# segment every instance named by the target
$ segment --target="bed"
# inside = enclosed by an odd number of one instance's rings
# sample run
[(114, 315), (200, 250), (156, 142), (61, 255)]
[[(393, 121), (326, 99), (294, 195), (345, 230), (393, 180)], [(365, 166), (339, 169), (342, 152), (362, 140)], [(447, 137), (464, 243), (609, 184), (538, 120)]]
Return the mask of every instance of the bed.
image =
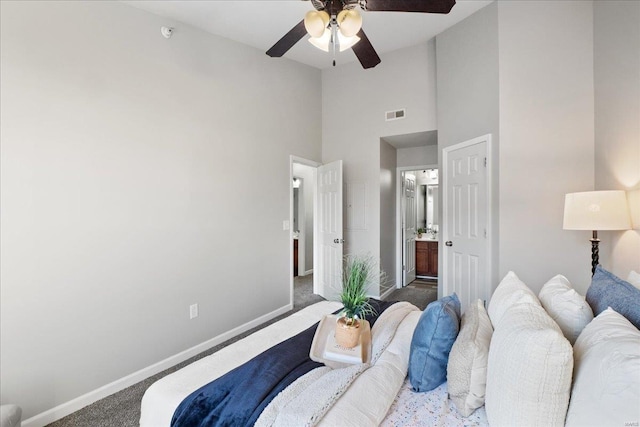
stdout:
[[(537, 295), (512, 272), (508, 273), (496, 288), (487, 309), (480, 300), (468, 306), (461, 317), (456, 294), (433, 302), (422, 312), (408, 302), (387, 303), (371, 324), (371, 363), (332, 369), (307, 359), (315, 326), (324, 316), (340, 309), (340, 303), (324, 301), (305, 308), (159, 380), (147, 390), (142, 400), (140, 425), (144, 427), (226, 425), (287, 426), (293, 425), (348, 426), (487, 426), (538, 425), (542, 426), (635, 425), (640, 421), (640, 325), (640, 290), (598, 266), (586, 297), (579, 295), (564, 276), (558, 275), (548, 281)], [(439, 361), (442, 373), (428, 372), (422, 379), (414, 377), (426, 363), (415, 355), (421, 352), (420, 337), (429, 336), (428, 354), (441, 345), (430, 339), (442, 339), (447, 315), (454, 324), (445, 358)], [(306, 368), (291, 377), (287, 372), (277, 389), (266, 388), (256, 394), (268, 395), (264, 402), (253, 402), (254, 382), (263, 387), (263, 378), (275, 376), (266, 366), (288, 364), (289, 343), (297, 343), (298, 363)], [(209, 396), (237, 407), (209, 410)], [(238, 388), (232, 389), (237, 374), (243, 375)], [(424, 379), (437, 381), (423, 389)]]
[[(461, 417), (448, 398), (446, 383), (429, 393), (415, 393), (406, 377), (412, 334), (422, 312), (407, 303), (403, 303), (408, 312), (400, 322), (394, 335), (376, 365), (371, 367), (369, 376), (359, 378), (351, 383), (348, 393), (342, 396), (322, 418), (320, 425), (364, 425), (415, 426), (420, 419), (422, 424), (429, 419), (428, 425), (466, 426), (487, 425), (484, 410), (477, 411), (469, 418)], [(256, 332), (249, 336), (226, 347), (221, 350), (159, 380), (147, 390), (142, 400), (140, 426), (145, 427), (170, 426), (176, 409), (190, 394), (272, 347), (304, 331), (321, 320), (322, 316), (338, 311), (342, 307), (338, 302), (323, 301), (310, 306)], [(383, 334), (373, 324), (372, 335)], [(263, 420), (257, 425), (270, 425)], [(283, 411), (278, 407), (276, 412)], [(386, 381), (379, 381), (381, 377)]]

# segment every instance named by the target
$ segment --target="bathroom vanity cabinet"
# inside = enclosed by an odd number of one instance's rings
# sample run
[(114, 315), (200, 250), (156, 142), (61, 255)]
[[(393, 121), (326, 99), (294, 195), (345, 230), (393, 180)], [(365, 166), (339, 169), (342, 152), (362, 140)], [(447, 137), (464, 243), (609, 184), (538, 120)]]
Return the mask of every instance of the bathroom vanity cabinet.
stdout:
[(438, 277), (438, 241), (424, 240), (416, 240), (416, 276), (425, 276)]

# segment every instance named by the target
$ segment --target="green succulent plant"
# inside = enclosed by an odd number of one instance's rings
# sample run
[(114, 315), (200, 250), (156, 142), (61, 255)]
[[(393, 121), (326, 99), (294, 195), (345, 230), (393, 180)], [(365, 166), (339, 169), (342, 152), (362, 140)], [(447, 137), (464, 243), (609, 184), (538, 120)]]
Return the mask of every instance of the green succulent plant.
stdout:
[(344, 261), (342, 290), (340, 294), (340, 300), (344, 307), (342, 311), (349, 325), (354, 323), (356, 319), (362, 319), (366, 316), (376, 314), (374, 307), (369, 302), (366, 292), (375, 276), (383, 276), (383, 274), (376, 274), (377, 269), (377, 265), (371, 257), (353, 256), (347, 256)]

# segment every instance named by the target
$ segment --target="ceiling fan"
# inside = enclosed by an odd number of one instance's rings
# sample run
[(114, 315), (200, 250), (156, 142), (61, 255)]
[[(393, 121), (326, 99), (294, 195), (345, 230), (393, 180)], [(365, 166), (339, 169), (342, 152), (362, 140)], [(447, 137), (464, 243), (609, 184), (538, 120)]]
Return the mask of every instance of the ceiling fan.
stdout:
[(308, 33), (312, 37), (308, 40), (315, 46), (326, 51), (333, 49), (334, 57), (333, 63), (335, 67), (335, 49), (343, 50), (351, 48), (362, 65), (365, 69), (374, 67), (382, 61), (362, 29), (362, 19), (358, 11), (358, 6), (366, 11), (387, 11), (433, 13), (448, 14), (455, 4), (455, 0), (310, 0), (315, 9), (308, 12), (302, 20), (287, 33), (266, 52), (270, 57), (281, 57), (301, 39)]

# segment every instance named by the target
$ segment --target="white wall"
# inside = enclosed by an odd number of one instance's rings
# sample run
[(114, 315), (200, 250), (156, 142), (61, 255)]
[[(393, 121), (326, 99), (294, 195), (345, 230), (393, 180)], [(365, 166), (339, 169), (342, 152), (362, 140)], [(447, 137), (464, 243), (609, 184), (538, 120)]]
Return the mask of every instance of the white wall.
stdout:
[(501, 277), (511, 269), (536, 292), (553, 276), (560, 273), (565, 275), (583, 295), (590, 283), (590, 248), (588, 232), (564, 231), (562, 225), (565, 193), (593, 189), (594, 170), (593, 31), (593, 7), (591, 1), (518, 1), (514, 2), (499, 2), (500, 154), (500, 247), (499, 270)]
[[(369, 253), (376, 257), (381, 257), (380, 238), (380, 137), (434, 130), (436, 126), (435, 83), (435, 45), (433, 41), (425, 45), (420, 45), (381, 55), (382, 63), (373, 69), (365, 70), (356, 62), (322, 70), (323, 107), (322, 112), (322, 159), (324, 164), (341, 158), (344, 162), (344, 177), (347, 189), (351, 186), (365, 187), (366, 218), (362, 227), (344, 229), (345, 253)], [(405, 107), (408, 113), (405, 119), (386, 122), (384, 112)], [(348, 205), (344, 209), (348, 216)]]
[(576, 232), (562, 230), (563, 198), (566, 192), (592, 189), (594, 180), (593, 93), (593, 19), (591, 2), (571, 1), (518, 1), (492, 3), (437, 37), (438, 89), (438, 135), (439, 149), (487, 133), (493, 134), (493, 151), (494, 215), (493, 220), (494, 254), (493, 288), (507, 271), (514, 270), (536, 292), (552, 275), (564, 273), (583, 294), (589, 283), (589, 238)]
[(397, 149), (397, 166), (400, 167), (420, 166), (429, 165), (438, 165), (438, 145), (428, 145), (430, 146), (414, 147)]
[[(595, 29), (594, 39), (595, 121), (595, 188), (599, 190), (623, 190), (640, 189), (640, 2), (620, 1), (607, 1), (594, 1), (594, 13)], [(600, 261), (603, 266), (625, 280), (630, 270), (640, 271), (640, 230), (631, 230), (622, 232), (599, 232), (599, 236), (602, 241), (600, 245)], [(640, 206), (636, 206), (636, 210), (640, 210)]]
[[(259, 51), (115, 2), (2, 2), (1, 7), (1, 241), (0, 379), (2, 403), (19, 403), (27, 419), (289, 304), (289, 231), (282, 231), (282, 221), (289, 218), (289, 154), (320, 161), (321, 154), (321, 81), (319, 71), (284, 59), (274, 60)], [(170, 41), (160, 35), (161, 24), (177, 27)], [(189, 321), (189, 304), (199, 303), (200, 317)], [(261, 245), (248, 230), (259, 230)], [(253, 171), (249, 174), (237, 174), (238, 167)]]
[[(314, 169), (311, 167), (297, 163), (293, 163), (293, 175), (303, 179), (302, 188), (302, 195), (304, 207), (304, 226), (305, 230), (304, 239), (304, 264), (299, 266), (305, 270), (299, 269), (299, 275), (304, 276), (306, 272), (313, 269), (313, 247), (314, 243), (313, 236), (314, 207), (315, 187), (316, 187)], [(300, 247), (299, 252), (300, 255)]]
[(396, 176), (397, 150), (383, 139), (380, 139), (380, 249), (381, 267), (385, 273), (386, 283), (380, 283), (389, 287), (396, 287), (396, 253), (397, 249), (396, 244)]
[[(497, 285), (498, 278), (499, 230), (498, 223), (501, 213), (499, 209), (499, 170), (498, 157), (500, 150), (499, 116), (498, 31), (498, 4), (494, 2), (437, 36), (438, 130), (439, 165), (441, 161), (441, 149), (487, 134), (492, 134), (493, 149), (492, 170), (493, 200), (492, 213), (493, 263), (493, 286)], [(441, 266), (445, 250), (440, 250), (439, 261)], [(440, 204), (438, 217), (442, 219), (442, 204)], [(442, 187), (440, 187), (440, 200), (442, 200)]]

